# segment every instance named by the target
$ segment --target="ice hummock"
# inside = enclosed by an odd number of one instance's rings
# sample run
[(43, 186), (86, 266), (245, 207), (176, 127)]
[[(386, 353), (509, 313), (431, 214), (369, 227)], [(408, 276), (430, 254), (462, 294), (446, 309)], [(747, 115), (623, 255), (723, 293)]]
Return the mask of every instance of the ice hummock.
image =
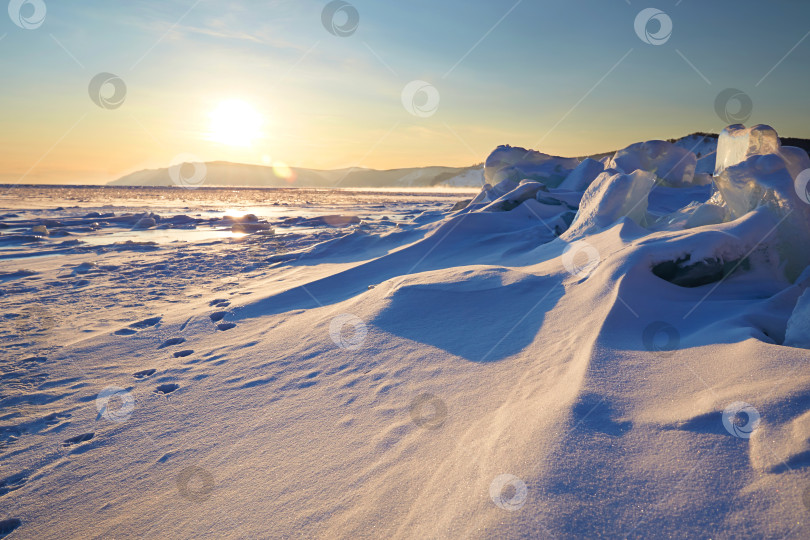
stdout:
[(694, 179), (697, 162), (697, 157), (693, 152), (669, 142), (658, 140), (646, 141), (648, 142), (637, 143), (618, 151), (608, 163), (607, 167), (629, 174), (639, 170), (654, 174), (659, 180), (674, 187), (683, 187), (691, 185)]
[[(548, 189), (543, 183), (527, 180), (522, 182), (484, 208), (485, 211), (508, 211), (518, 206), (526, 200), (535, 198), (540, 191), (548, 191)], [(501, 183), (507, 183), (505, 187), (510, 186), (511, 182), (507, 180)]]
[(635, 170), (629, 174), (613, 171), (605, 171), (594, 181), (584, 193), (576, 218), (571, 226), (571, 231), (574, 236), (580, 237), (586, 234), (598, 232), (607, 228), (623, 217), (631, 219), (641, 226), (646, 225), (649, 193), (655, 184), (655, 174), (642, 170)]
[(716, 162), (714, 174), (719, 176), (726, 168), (740, 163), (752, 156), (778, 153), (781, 143), (776, 132), (772, 127), (765, 125), (758, 125), (748, 128), (740, 124), (736, 124), (727, 127), (721, 133), (718, 139)]
[(789, 146), (783, 146), (776, 131), (772, 127), (765, 125), (757, 125), (747, 129), (741, 125), (732, 125), (723, 130), (718, 138), (717, 161), (715, 176), (719, 176), (728, 168), (742, 163), (755, 156), (775, 155), (781, 157), (791, 176), (795, 178), (803, 171), (810, 167), (810, 161), (807, 154), (803, 149)]
[(728, 126), (721, 134), (718, 145), (717, 171), (714, 177), (715, 192), (711, 203), (721, 205), (726, 211), (726, 221), (733, 221), (762, 206), (771, 211), (777, 219), (777, 246), (788, 278), (794, 280), (810, 262), (810, 206), (796, 192), (795, 183), (797, 176), (804, 170), (810, 168), (810, 159), (804, 150), (792, 147), (783, 147), (775, 130), (770, 126), (758, 125), (748, 129), (740, 125)]
[(506, 180), (517, 182), (524, 179), (528, 179), (538, 181), (550, 187), (557, 187), (580, 163), (579, 159), (553, 156), (532, 150), (504, 145), (496, 148), (486, 160), (484, 174), (487, 183), (494, 185)]
[(683, 148), (695, 154), (697, 158), (697, 164), (695, 174), (705, 174), (711, 177), (715, 170), (716, 164), (716, 153), (718, 142), (717, 137), (709, 134), (701, 133), (696, 133), (675, 141), (675, 145)]
[(605, 165), (601, 162), (590, 158), (586, 158), (571, 172), (559, 186), (562, 189), (584, 192), (587, 188), (599, 175), (605, 171)]
[[(803, 149), (782, 146), (776, 130), (765, 124), (748, 128), (735, 124), (723, 130), (717, 142), (700, 134), (674, 143), (656, 140), (633, 144), (602, 160), (564, 158), (516, 147), (500, 146), (486, 160), (485, 175), (489, 182), (464, 212), (507, 212), (532, 200), (541, 203), (524, 209), (544, 221), (554, 214), (572, 229), (566, 237), (583, 236), (609, 228), (624, 217), (651, 231), (698, 229), (735, 221), (760, 208), (774, 218), (774, 235), (763, 230), (760, 245), (748, 248), (771, 249), (787, 279), (793, 281), (810, 262), (810, 206), (795, 191), (796, 176), (810, 167), (810, 159)], [(670, 201), (680, 201), (681, 207), (675, 210), (650, 207), (650, 195), (655, 189), (663, 190)], [(715, 175), (695, 171), (700, 161), (708, 167), (709, 160), (715, 164)], [(567, 213), (577, 212), (573, 220)]]

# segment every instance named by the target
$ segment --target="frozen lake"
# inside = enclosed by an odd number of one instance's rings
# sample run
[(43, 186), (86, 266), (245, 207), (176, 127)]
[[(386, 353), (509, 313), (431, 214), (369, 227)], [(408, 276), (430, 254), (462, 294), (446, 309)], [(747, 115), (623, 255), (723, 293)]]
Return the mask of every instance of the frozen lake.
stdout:
[[(447, 208), (459, 199), (471, 196), (476, 191), (462, 188), (437, 190), (393, 190), (259, 189), (209, 188), (194, 190), (171, 188), (69, 187), (0, 187), (0, 259), (40, 256), (65, 252), (68, 247), (105, 246), (128, 242), (164, 244), (238, 240), (247, 234), (232, 224), (246, 216), (267, 226), (276, 235), (300, 241), (305, 237), (318, 238), (321, 233), (340, 233), (342, 229), (361, 223), (318, 223), (318, 217), (333, 215), (357, 216), (363, 226), (377, 229), (405, 224), (421, 212)], [(162, 219), (149, 227), (137, 227), (137, 217), (156, 213)], [(32, 228), (38, 225), (46, 226), (47, 234), (35, 233)]]

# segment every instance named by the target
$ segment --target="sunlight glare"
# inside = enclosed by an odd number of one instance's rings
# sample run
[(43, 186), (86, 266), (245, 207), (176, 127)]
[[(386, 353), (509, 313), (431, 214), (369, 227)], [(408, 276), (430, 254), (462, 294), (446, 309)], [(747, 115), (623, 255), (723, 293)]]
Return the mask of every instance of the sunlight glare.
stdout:
[(210, 140), (231, 146), (239, 146), (246, 147), (251, 145), (262, 136), (261, 129), (263, 122), (262, 116), (256, 109), (246, 102), (238, 99), (229, 99), (221, 102), (210, 114), (211, 123), (209, 136)]
[(289, 183), (293, 183), (296, 179), (296, 175), (295, 171), (284, 162), (277, 161), (273, 163), (273, 171), (276, 176), (285, 180)]

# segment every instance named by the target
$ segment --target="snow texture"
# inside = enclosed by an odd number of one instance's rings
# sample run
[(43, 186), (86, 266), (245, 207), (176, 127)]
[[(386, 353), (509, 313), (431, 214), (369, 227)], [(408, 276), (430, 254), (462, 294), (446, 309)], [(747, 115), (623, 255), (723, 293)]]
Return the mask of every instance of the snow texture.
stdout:
[(502, 145), (486, 160), (486, 184), (477, 194), (431, 193), (371, 193), (335, 190), (209, 191), (128, 190), (91, 192), (71, 188), (7, 188), (0, 217), (0, 275), (4, 354), (0, 362), (0, 531), (12, 538), (92, 537), (397, 538), (810, 538), (807, 486), (810, 479), (810, 278), (808, 209), (792, 185), (809, 158), (801, 151), (781, 147), (771, 128), (731, 126), (720, 139), (713, 182), (695, 181), (705, 162), (689, 149), (714, 152), (704, 139), (634, 144), (601, 161), (568, 159)]

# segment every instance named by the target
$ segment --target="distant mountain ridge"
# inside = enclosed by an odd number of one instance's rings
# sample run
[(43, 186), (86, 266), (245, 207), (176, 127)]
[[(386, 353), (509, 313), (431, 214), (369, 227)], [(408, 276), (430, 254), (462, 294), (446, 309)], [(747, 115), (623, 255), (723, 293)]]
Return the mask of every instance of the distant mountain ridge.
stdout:
[[(284, 187), (337, 188), (343, 187), (380, 188), (415, 187), (481, 187), (484, 183), (483, 163), (467, 167), (454, 167), (432, 166), (381, 170), (362, 168), (352, 168), (332, 170), (323, 170), (294, 167), (289, 168), (290, 176), (269, 166), (235, 163), (218, 161), (205, 163), (205, 178), (199, 182), (198, 186)], [(716, 148), (718, 134), (697, 132), (681, 138), (668, 140), (697, 154), (698, 158), (705, 161), (702, 172), (711, 172), (713, 168), (713, 154)], [(171, 179), (168, 168), (140, 170), (108, 183), (114, 186), (170, 186), (179, 184)], [(781, 137), (782, 145), (800, 147), (810, 154), (810, 139)], [(615, 155), (615, 150), (578, 158), (583, 159), (587, 157), (597, 160)]]
[[(205, 178), (194, 184), (201, 186), (286, 187), (316, 187), (328, 188), (351, 187), (424, 187), (438, 186), (455, 187), (480, 187), (483, 183), (483, 165), (476, 165), (468, 167), (447, 167), (437, 166), (383, 170), (360, 168), (353, 168), (333, 170), (323, 170), (294, 167), (284, 170), (279, 170), (269, 166), (222, 162), (204, 162)], [(168, 168), (137, 171), (111, 182), (107, 185), (124, 186), (170, 186), (179, 184), (172, 179)]]

